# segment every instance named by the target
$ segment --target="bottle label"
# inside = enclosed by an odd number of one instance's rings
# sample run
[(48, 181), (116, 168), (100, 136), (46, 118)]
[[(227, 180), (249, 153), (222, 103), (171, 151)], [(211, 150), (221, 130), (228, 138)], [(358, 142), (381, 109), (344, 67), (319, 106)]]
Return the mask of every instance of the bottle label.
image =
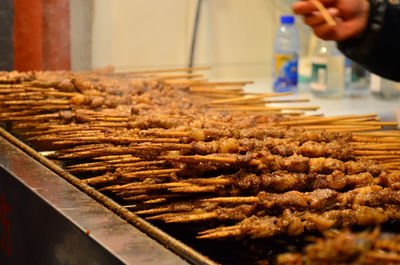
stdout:
[(297, 87), (298, 77), (298, 70), (297, 72), (298, 64), (298, 58), (297, 54), (275, 54), (275, 71), (274, 90), (277, 91), (289, 90), (293, 87)]
[(327, 90), (328, 79), (328, 75), (327, 68), (328, 60), (325, 58), (313, 58), (312, 61), (312, 73), (310, 85), (311, 89), (315, 91), (319, 91), (323, 92)]
[(352, 86), (352, 72), (351, 63), (350, 59), (346, 58), (345, 59), (345, 70), (344, 68), (345, 74), (345, 84), (344, 89), (349, 90), (351, 90)]

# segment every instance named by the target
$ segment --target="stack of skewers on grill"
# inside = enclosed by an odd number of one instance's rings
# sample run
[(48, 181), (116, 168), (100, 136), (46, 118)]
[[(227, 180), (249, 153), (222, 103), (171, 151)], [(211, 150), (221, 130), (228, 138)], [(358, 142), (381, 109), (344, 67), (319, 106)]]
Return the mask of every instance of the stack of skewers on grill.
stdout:
[[(153, 222), (178, 223), (191, 223), (199, 227), (198, 240), (244, 240), (275, 237), (281, 235), (292, 237), (357, 226), (369, 227), (400, 219), (400, 131), (379, 129), (397, 125), (393, 122), (381, 122), (375, 114), (328, 117), (304, 114), (319, 108), (312, 106), (290, 106), (306, 99), (274, 99), (288, 94), (253, 94), (244, 92), (243, 87), (247, 82), (209, 82), (200, 74), (173, 74), (169, 71), (153, 71), (118, 74), (109, 69), (98, 71), (77, 73), (57, 72), (2, 73), (0, 80), (0, 119), (5, 127), (35, 146), (45, 155), (60, 162), (65, 169), (134, 212)], [(363, 253), (380, 250), (371, 243), (343, 262), (350, 263), (358, 258), (364, 262), (374, 261), (389, 265), (395, 258)], [(320, 264), (309, 257), (310, 244), (304, 257), (299, 254), (287, 254), (278, 258), (278, 263), (312, 261), (304, 264)], [(379, 233), (375, 232), (362, 234), (362, 238), (377, 238)], [(288, 106), (271, 106), (272, 102)], [(357, 237), (346, 230), (345, 234)]]

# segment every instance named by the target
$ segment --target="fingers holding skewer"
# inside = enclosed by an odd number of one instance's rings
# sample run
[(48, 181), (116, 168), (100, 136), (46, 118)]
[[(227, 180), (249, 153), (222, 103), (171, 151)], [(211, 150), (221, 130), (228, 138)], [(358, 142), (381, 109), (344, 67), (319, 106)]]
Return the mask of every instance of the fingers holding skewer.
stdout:
[(365, 0), (356, 0), (352, 1), (342, 0), (307, 0), (294, 3), (292, 7), (295, 14), (300, 15), (304, 17), (304, 22), (312, 28), (316, 36), (326, 40), (342, 41), (360, 35), (366, 28), (368, 20), (370, 6), (369, 2)]

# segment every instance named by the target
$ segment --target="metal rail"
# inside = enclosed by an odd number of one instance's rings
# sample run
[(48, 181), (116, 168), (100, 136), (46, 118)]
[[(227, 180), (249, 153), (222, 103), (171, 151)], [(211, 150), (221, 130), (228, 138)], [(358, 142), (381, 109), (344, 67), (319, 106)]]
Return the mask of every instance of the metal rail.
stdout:
[(191, 263), (195, 264), (216, 265), (217, 263), (199, 253), (190, 247), (184, 244), (141, 218), (93, 188), (81, 182), (78, 178), (67, 172), (51, 161), (41, 155), (35, 150), (24, 143), (2, 128), (0, 126), (0, 135), (19, 148), (36, 160), (60, 176), (92, 198), (106, 207), (123, 219), (157, 241), (164, 246)]

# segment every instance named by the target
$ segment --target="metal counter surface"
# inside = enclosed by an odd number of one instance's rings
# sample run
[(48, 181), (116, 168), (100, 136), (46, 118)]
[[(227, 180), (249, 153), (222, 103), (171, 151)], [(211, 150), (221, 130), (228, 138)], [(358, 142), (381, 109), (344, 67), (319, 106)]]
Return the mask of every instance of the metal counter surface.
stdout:
[(188, 263), (163, 246), (120, 218), (103, 206), (25, 153), (0, 136), (0, 264), (137, 264), (186, 264)]

